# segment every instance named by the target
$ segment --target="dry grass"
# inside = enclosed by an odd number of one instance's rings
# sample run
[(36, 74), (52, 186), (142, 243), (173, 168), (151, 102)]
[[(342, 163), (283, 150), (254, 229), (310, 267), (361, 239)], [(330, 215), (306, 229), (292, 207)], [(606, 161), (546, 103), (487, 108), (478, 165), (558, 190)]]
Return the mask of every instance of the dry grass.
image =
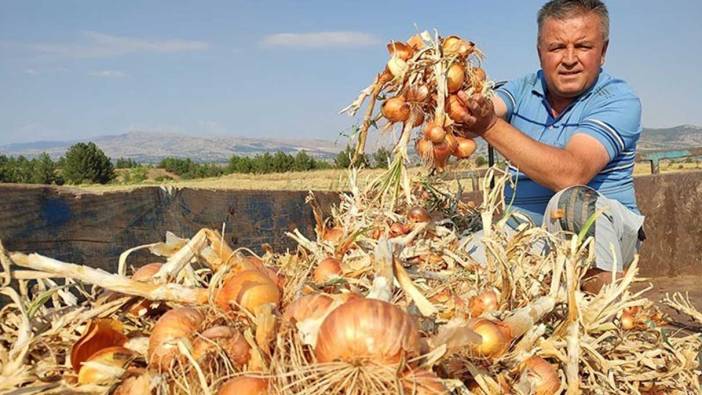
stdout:
[[(181, 188), (209, 189), (246, 190), (300, 190), (331, 191), (348, 190), (348, 172), (343, 169), (334, 169), (300, 172), (275, 173), (271, 174), (233, 174), (211, 178), (187, 180), (177, 180), (158, 182), (153, 179), (157, 176), (164, 174), (156, 169), (152, 169), (147, 180), (139, 184), (123, 185), (83, 185), (79, 187), (93, 192), (122, 191), (145, 186), (159, 186), (163, 185)], [(702, 170), (702, 165), (695, 163), (673, 163), (661, 162), (660, 168), (662, 173)], [(367, 169), (359, 172), (359, 179), (361, 186), (365, 186), (368, 182), (382, 174), (382, 169)], [(635, 165), (634, 176), (651, 175), (649, 162), (640, 162)], [(410, 177), (414, 179), (417, 175), (426, 174), (427, 170), (421, 167), (409, 168)], [(471, 180), (463, 180), (462, 185), (464, 191), (472, 191)], [(470, 168), (462, 168), (459, 170), (467, 170)]]

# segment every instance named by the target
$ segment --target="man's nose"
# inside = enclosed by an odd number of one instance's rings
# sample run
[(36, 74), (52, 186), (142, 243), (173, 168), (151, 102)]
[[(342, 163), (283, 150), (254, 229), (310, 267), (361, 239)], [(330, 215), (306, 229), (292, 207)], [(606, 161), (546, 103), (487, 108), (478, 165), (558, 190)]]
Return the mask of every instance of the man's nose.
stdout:
[(575, 48), (570, 47), (566, 49), (566, 50), (562, 60), (562, 63), (567, 66), (572, 66), (576, 65), (578, 61), (577, 56), (575, 49)]

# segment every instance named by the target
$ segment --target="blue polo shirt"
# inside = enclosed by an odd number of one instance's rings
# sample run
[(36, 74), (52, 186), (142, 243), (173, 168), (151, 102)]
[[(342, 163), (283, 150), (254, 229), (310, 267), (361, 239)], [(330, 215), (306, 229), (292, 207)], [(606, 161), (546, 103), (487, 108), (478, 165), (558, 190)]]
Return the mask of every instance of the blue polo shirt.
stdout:
[[(582, 133), (595, 137), (605, 148), (609, 155), (609, 164), (587, 184), (605, 196), (618, 201), (634, 212), (639, 213), (634, 192), (633, 175), (636, 145), (641, 131), (641, 105), (639, 99), (627, 83), (601, 70), (596, 83), (574, 101), (557, 117), (553, 117), (545, 95), (546, 85), (541, 71), (507, 83), (495, 91), (507, 106), (506, 120), (515, 127), (537, 141), (563, 149), (574, 134)], [(516, 188), (507, 187), (505, 191), (505, 202), (513, 201), (513, 207), (530, 216), (537, 225), (541, 225), (546, 205), (555, 192), (536, 183), (518, 169), (510, 165), (509, 170), (516, 179)]]

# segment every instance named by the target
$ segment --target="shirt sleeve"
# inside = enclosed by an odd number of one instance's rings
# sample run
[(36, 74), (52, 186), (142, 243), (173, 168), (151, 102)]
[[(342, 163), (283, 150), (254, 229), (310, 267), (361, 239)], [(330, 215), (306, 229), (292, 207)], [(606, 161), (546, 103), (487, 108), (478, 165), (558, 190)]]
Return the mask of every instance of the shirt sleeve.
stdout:
[(639, 98), (632, 94), (623, 95), (603, 95), (594, 99), (592, 104), (583, 115), (580, 127), (576, 133), (583, 133), (591, 136), (598, 140), (606, 149), (611, 161), (624, 151), (634, 151), (641, 132), (641, 104)]
[(507, 109), (507, 112), (504, 118), (509, 121), (517, 107), (517, 97), (519, 97), (519, 93), (522, 89), (523, 83), (525, 82), (521, 79), (510, 81), (504, 84), (495, 90), (495, 92), (502, 100), (505, 104)]

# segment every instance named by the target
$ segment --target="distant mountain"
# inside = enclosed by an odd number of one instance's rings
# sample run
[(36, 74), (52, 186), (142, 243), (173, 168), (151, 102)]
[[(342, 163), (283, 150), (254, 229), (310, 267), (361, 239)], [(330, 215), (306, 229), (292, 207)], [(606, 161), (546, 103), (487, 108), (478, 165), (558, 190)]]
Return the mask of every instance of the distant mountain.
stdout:
[(676, 127), (655, 129), (649, 128), (645, 128), (642, 133), (638, 147), (639, 150), (661, 150), (682, 149), (696, 147), (702, 147), (702, 127), (693, 125), (681, 125)]
[[(135, 131), (123, 134), (104, 136), (88, 139), (69, 141), (41, 141), (0, 146), (0, 154), (16, 156), (21, 154), (31, 158), (45, 151), (54, 158), (62, 156), (70, 146), (80, 141), (93, 141), (111, 158), (126, 158), (145, 163), (155, 163), (166, 157), (185, 157), (202, 162), (225, 162), (233, 155), (254, 155), (263, 153), (280, 151), (293, 154), (302, 150), (316, 157), (330, 159), (345, 147), (328, 140), (314, 139), (286, 140), (282, 139), (263, 139), (236, 137), (209, 137), (191, 136), (172, 133), (159, 133)], [(681, 149), (695, 147), (702, 147), (702, 126), (682, 125), (676, 127), (657, 129), (645, 128), (637, 149), (644, 150)], [(480, 139), (477, 146), (479, 154), (486, 155), (486, 144)]]
[(64, 141), (43, 141), (0, 146), (0, 154), (17, 156), (22, 155), (32, 157), (46, 151), (53, 159), (62, 156), (70, 146), (78, 142), (92, 141), (97, 145), (111, 158), (128, 158), (144, 163), (155, 163), (166, 157), (186, 157), (201, 162), (225, 162), (233, 155), (246, 156), (279, 151), (293, 154), (302, 150), (318, 158), (331, 158), (344, 148), (330, 141), (315, 139), (283, 140), (230, 137), (207, 137), (191, 136), (172, 133), (159, 133), (135, 131), (123, 134), (103, 136), (87, 139)]

